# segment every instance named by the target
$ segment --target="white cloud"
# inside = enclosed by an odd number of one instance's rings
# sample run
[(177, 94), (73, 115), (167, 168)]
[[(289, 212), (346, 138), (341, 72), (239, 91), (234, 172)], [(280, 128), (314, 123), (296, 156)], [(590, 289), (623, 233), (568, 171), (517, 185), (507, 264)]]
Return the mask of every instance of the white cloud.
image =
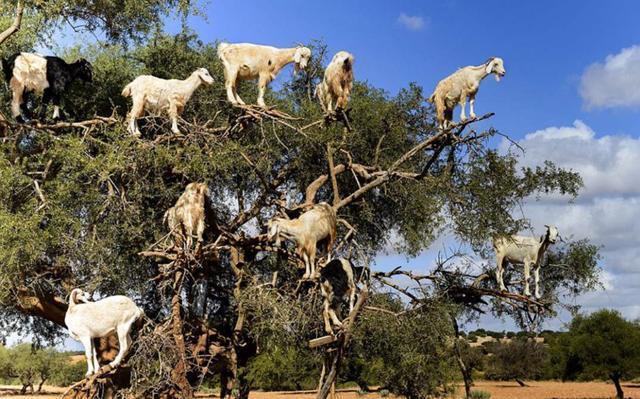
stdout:
[(587, 108), (640, 107), (640, 70), (640, 46), (634, 46), (621, 50), (618, 54), (608, 55), (603, 63), (595, 63), (586, 68), (581, 78), (580, 93)]
[[(640, 195), (640, 184), (636, 184), (640, 173), (640, 139), (622, 135), (612, 135), (596, 138), (595, 133), (592, 129), (580, 120), (576, 120), (572, 126), (556, 127), (550, 127), (528, 134), (519, 144), (524, 147), (526, 152), (521, 161), (522, 165), (529, 166), (539, 165), (545, 160), (550, 160), (561, 166), (574, 170), (582, 176), (585, 186), (578, 200), (583, 201), (591, 200), (596, 197), (603, 197)], [(508, 141), (503, 141), (501, 150), (506, 151), (509, 145)]]
[(397, 17), (397, 22), (402, 25), (406, 28), (413, 31), (418, 31), (424, 28), (426, 24), (425, 19), (421, 16), (414, 16), (408, 15), (402, 12), (398, 18)]
[[(540, 165), (545, 160), (553, 161), (558, 166), (575, 170), (583, 177), (585, 187), (577, 201), (570, 203), (557, 197), (543, 198), (539, 201), (529, 200), (524, 207), (525, 215), (530, 218), (537, 234), (541, 232), (543, 225), (552, 223), (558, 226), (563, 236), (587, 237), (595, 244), (604, 246), (601, 252), (602, 258), (604, 292), (591, 293), (581, 297), (578, 302), (583, 305), (585, 311), (592, 311), (603, 307), (616, 308), (629, 318), (640, 317), (640, 305), (630, 302), (629, 298), (635, 297), (640, 287), (640, 202), (640, 185), (638, 181), (640, 174), (640, 139), (621, 135), (605, 135), (599, 137), (591, 128), (578, 119), (572, 126), (550, 127), (528, 134), (519, 143), (526, 151), (519, 162), (528, 166)], [(507, 151), (509, 144), (505, 139), (501, 147), (501, 151)]]
[(539, 138), (545, 141), (570, 138), (577, 138), (587, 140), (592, 138), (596, 134), (589, 127), (580, 120), (575, 120), (573, 127), (551, 127), (534, 132), (526, 135), (525, 139), (528, 140)]

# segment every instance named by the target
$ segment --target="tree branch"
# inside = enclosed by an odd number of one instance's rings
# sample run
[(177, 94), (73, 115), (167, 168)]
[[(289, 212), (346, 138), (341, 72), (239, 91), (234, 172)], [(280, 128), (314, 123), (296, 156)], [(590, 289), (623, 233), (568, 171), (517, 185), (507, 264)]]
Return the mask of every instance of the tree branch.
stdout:
[(0, 45), (3, 43), (11, 36), (20, 29), (23, 15), (24, 11), (24, 5), (22, 0), (18, 0), (14, 19), (12, 25), (5, 30), (0, 34)]

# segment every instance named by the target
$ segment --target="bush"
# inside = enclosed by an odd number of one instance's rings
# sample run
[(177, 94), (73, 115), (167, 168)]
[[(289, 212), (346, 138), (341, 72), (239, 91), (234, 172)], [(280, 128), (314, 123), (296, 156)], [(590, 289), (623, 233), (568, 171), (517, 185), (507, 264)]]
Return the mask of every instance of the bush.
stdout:
[(83, 379), (87, 368), (85, 362), (77, 362), (73, 363), (69, 361), (65, 361), (60, 363), (58, 367), (53, 371), (50, 382), (52, 385), (59, 386), (68, 386)]
[(470, 399), (489, 399), (491, 398), (491, 394), (489, 392), (478, 390), (473, 390), (475, 391), (471, 391)]
[(549, 357), (547, 347), (534, 341), (527, 341), (515, 340), (510, 343), (496, 343), (494, 348), (493, 355), (490, 357), (485, 375), (487, 379), (500, 380), (516, 380), (522, 385), (522, 380), (527, 379), (540, 379), (543, 375), (546, 363)]

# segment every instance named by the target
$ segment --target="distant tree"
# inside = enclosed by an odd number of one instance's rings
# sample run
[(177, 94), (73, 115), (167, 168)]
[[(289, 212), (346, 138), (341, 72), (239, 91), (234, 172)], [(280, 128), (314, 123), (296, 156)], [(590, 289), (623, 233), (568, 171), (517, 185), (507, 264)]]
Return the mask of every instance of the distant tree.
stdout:
[(587, 316), (577, 316), (572, 320), (569, 331), (565, 334), (561, 335), (552, 351), (553, 361), (560, 365), (563, 380), (580, 378), (584, 379), (603, 378), (612, 380), (616, 389), (616, 398), (621, 399), (625, 398), (620, 383), (621, 379), (632, 378), (640, 374), (640, 326), (636, 323), (625, 320), (617, 311), (609, 310), (602, 310)]
[(37, 392), (40, 392), (44, 384), (52, 375), (55, 370), (65, 363), (59, 353), (50, 348), (46, 349), (34, 349), (31, 344), (20, 344), (11, 348), (0, 347), (0, 377), (16, 379), (22, 385), (21, 390), (21, 394), (25, 394), (28, 388), (33, 393), (35, 390), (33, 385), (38, 384)]
[[(457, 368), (453, 358), (451, 339), (453, 333), (450, 318), (446, 316), (447, 306), (440, 304), (433, 304), (431, 308), (426, 307), (394, 316), (390, 314), (372, 311), (365, 314), (355, 332), (353, 353), (370, 360), (376, 367), (376, 375), (372, 376), (382, 386), (409, 399), (421, 399), (434, 396), (448, 389)], [(372, 306), (394, 310), (399, 313), (408, 308), (397, 297), (387, 294), (377, 294), (371, 300)], [(383, 360), (380, 366), (379, 358)]]
[(489, 362), (485, 375), (488, 379), (503, 380), (515, 380), (521, 386), (526, 386), (523, 380), (528, 379), (538, 379), (543, 376), (545, 365), (548, 358), (548, 352), (545, 346), (532, 340), (515, 340), (509, 343), (498, 343), (494, 348), (493, 356), (491, 356)]

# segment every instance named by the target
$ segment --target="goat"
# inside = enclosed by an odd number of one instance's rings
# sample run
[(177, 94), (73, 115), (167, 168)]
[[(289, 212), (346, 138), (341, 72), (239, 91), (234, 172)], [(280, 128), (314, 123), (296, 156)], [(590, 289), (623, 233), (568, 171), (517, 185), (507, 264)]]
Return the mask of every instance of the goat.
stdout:
[(436, 109), (438, 125), (442, 129), (448, 128), (452, 122), (453, 116), (453, 111), (456, 105), (460, 104), (461, 108), (461, 112), (460, 117), (461, 121), (466, 120), (465, 111), (466, 102), (468, 97), (470, 104), (470, 111), (469, 115), (472, 119), (476, 117), (474, 110), (475, 98), (479, 89), (480, 81), (493, 72), (497, 81), (506, 74), (502, 58), (492, 57), (483, 64), (478, 66), (469, 66), (459, 69), (455, 72), (438, 83), (433, 93), (427, 100), (435, 105)]
[(28, 119), (26, 107), (24, 107), (24, 96), (32, 92), (42, 96), (42, 107), (40, 115), (41, 120), (45, 118), (48, 103), (53, 101), (54, 107), (53, 120), (60, 120), (60, 109), (61, 97), (65, 92), (70, 84), (77, 79), (87, 82), (92, 82), (92, 66), (86, 59), (80, 59), (70, 65), (60, 58), (52, 56), (44, 56), (37, 54), (23, 52), (14, 54), (6, 60), (2, 58), (2, 65), (6, 81), (12, 92), (11, 113), (18, 123), (24, 123)]
[(266, 86), (273, 80), (283, 67), (292, 62), (294, 63), (294, 72), (306, 68), (311, 55), (311, 49), (300, 46), (293, 48), (287, 48), (281, 49), (273, 47), (246, 43), (231, 44), (227, 43), (220, 43), (217, 49), (218, 56), (222, 62), (224, 68), (225, 84), (228, 101), (234, 105), (245, 104), (238, 94), (236, 85), (238, 81), (258, 79), (258, 93), (257, 104), (261, 107), (266, 107), (264, 97)]
[(272, 241), (275, 237), (275, 245), (280, 246), (281, 235), (282, 236), (296, 243), (298, 255), (303, 259), (305, 266), (305, 273), (303, 278), (311, 278), (316, 277), (315, 266), (315, 259), (318, 242), (324, 241), (328, 259), (330, 262), (331, 251), (337, 235), (336, 224), (336, 214), (334, 209), (328, 204), (323, 202), (313, 206), (309, 211), (303, 213), (299, 218), (291, 220), (277, 217), (272, 219), (268, 222), (268, 231), (267, 238)]
[(331, 113), (336, 109), (342, 109), (346, 108), (353, 85), (354, 78), (353, 71), (354, 56), (346, 51), (340, 51), (334, 55), (331, 62), (326, 68), (323, 81), (316, 86), (315, 94), (318, 98), (325, 113)]
[(211, 85), (214, 80), (206, 68), (199, 68), (184, 80), (171, 79), (167, 80), (148, 75), (142, 75), (136, 78), (123, 89), (122, 96), (127, 97), (132, 97), (132, 106), (129, 117), (128, 131), (133, 135), (139, 137), (141, 134), (137, 124), (137, 119), (143, 116), (145, 109), (154, 113), (167, 112), (172, 122), (171, 131), (176, 134), (180, 134), (177, 123), (177, 118), (183, 111), (185, 106), (197, 88), (204, 84)]
[(215, 224), (208, 205), (208, 201), (210, 197), (208, 186), (203, 183), (189, 183), (179, 198), (174, 206), (168, 209), (165, 213), (163, 221), (169, 228), (177, 246), (182, 248), (186, 243), (186, 248), (190, 251), (193, 241), (193, 237), (197, 238), (197, 248), (202, 244), (204, 234), (207, 224)]
[(342, 258), (337, 258), (329, 262), (320, 269), (320, 286), (323, 299), (323, 317), (325, 330), (329, 335), (334, 335), (330, 320), (336, 326), (341, 327), (342, 323), (337, 316), (335, 311), (345, 297), (349, 297), (349, 313), (353, 312), (356, 294), (356, 286), (354, 276), (354, 269), (350, 261)]
[(498, 237), (493, 240), (493, 246), (495, 251), (497, 268), (496, 273), (496, 279), (502, 291), (507, 291), (503, 281), (504, 263), (505, 260), (511, 263), (524, 264), (524, 277), (525, 281), (524, 296), (530, 296), (529, 281), (531, 264), (534, 268), (535, 292), (535, 297), (539, 299), (541, 297), (539, 289), (539, 274), (540, 264), (546, 251), (550, 245), (555, 243), (558, 237), (558, 229), (554, 226), (545, 225), (546, 229), (546, 233), (539, 238), (515, 235), (510, 237)]
[(100, 368), (95, 347), (93, 342), (93, 338), (102, 338), (116, 332), (119, 343), (119, 350), (115, 359), (108, 364), (113, 368), (118, 367), (131, 345), (132, 340), (130, 334), (131, 327), (144, 313), (131, 299), (125, 296), (111, 296), (95, 302), (91, 302), (91, 296), (82, 290), (77, 288), (71, 291), (69, 299), (69, 306), (65, 316), (65, 323), (72, 338), (78, 340), (83, 344), (88, 367), (86, 377), (96, 373)]

